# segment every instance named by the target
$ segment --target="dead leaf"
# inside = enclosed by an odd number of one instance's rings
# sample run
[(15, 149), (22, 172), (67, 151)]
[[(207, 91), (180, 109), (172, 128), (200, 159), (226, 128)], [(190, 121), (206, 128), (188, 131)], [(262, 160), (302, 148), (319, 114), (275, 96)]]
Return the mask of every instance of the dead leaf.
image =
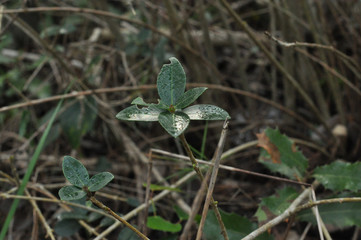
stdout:
[(273, 163), (277, 163), (279, 164), (281, 163), (280, 158), (280, 153), (276, 145), (273, 144), (265, 133), (266, 132), (261, 132), (263, 133), (256, 134), (257, 138), (258, 138), (258, 142), (257, 146), (264, 148), (271, 157)]

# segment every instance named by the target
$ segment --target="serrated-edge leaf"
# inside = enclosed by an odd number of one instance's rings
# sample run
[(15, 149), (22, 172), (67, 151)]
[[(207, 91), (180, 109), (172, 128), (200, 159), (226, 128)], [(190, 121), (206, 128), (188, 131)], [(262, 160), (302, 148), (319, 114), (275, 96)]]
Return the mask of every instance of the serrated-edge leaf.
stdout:
[(197, 87), (199, 88), (194, 88), (187, 91), (177, 100), (176, 105), (175, 104), (176, 109), (182, 109), (188, 106), (194, 102), (200, 95), (202, 95), (205, 90), (207, 90), (207, 88), (205, 87)]
[(124, 109), (117, 114), (116, 117), (117, 118), (121, 120), (132, 121), (158, 121), (158, 117), (161, 112), (165, 110), (160, 109), (153, 106), (146, 107), (142, 108), (138, 108), (138, 107), (134, 105)]
[[(268, 137), (271, 143), (275, 145), (280, 153), (281, 164), (277, 164), (269, 162), (263, 162), (271, 171), (275, 171), (283, 174), (293, 179), (299, 178), (303, 178), (307, 169), (308, 165), (308, 161), (301, 151), (297, 150), (298, 149), (293, 146), (293, 142), (285, 135), (280, 133), (278, 129), (267, 128), (265, 131), (266, 136)], [(262, 163), (262, 158), (260, 158)]]
[(330, 189), (334, 191), (340, 191), (345, 190), (356, 191), (361, 190), (361, 162), (351, 163), (344, 162), (340, 161), (336, 161), (331, 164), (319, 167), (315, 169), (313, 175), (325, 188)]
[(163, 231), (166, 232), (173, 232), (171, 233), (179, 232), (182, 228), (181, 224), (177, 223), (178, 224), (174, 224), (170, 222), (159, 216), (152, 216), (147, 218), (147, 225), (150, 229)]
[(89, 191), (94, 192), (99, 190), (108, 184), (114, 177), (111, 173), (107, 172), (102, 172), (93, 176), (90, 180), (88, 186)]
[(178, 112), (172, 113), (165, 111), (167, 112), (162, 112), (159, 116), (158, 120), (162, 127), (172, 136), (176, 138), (177, 137), (185, 131), (189, 124), (190, 121), (189, 116), (182, 112)]
[(230, 118), (229, 114), (224, 110), (222, 108), (212, 105), (205, 104), (201, 104), (199, 105), (195, 105), (185, 108), (182, 112), (188, 115), (191, 120), (224, 120), (228, 118)]
[(65, 156), (62, 165), (62, 167), (64, 175), (69, 182), (73, 185), (77, 187), (81, 188), (87, 185), (89, 181), (89, 176), (88, 172), (84, 166), (81, 162), (74, 158), (69, 156)]
[(63, 200), (67, 201), (80, 199), (86, 196), (86, 193), (81, 189), (74, 186), (65, 186), (60, 189), (58, 194), (59, 194), (60, 199)]
[(169, 59), (172, 63), (163, 65), (158, 76), (157, 81), (157, 85), (158, 93), (162, 102), (169, 106), (174, 105), (177, 101), (184, 93), (186, 82), (186, 76), (183, 68), (177, 59), (173, 57)]

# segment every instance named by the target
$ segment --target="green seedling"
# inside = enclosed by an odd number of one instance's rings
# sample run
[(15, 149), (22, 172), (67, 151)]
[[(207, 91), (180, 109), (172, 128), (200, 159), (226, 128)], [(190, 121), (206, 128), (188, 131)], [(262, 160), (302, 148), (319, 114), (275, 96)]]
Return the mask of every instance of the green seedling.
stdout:
[[(176, 58), (172, 57), (168, 60), (172, 63), (163, 65), (157, 79), (157, 88), (160, 99), (157, 104), (151, 103), (146, 103), (143, 99), (139, 97), (133, 100), (131, 104), (133, 105), (119, 112), (116, 116), (119, 120), (134, 121), (158, 121), (161, 125), (169, 134), (175, 138), (179, 137), (192, 163), (192, 165), (200, 180), (203, 181), (204, 177), (190, 148), (183, 133), (188, 127), (190, 120), (226, 120), (230, 118), (229, 114), (223, 109), (213, 105), (204, 104), (189, 106), (208, 88), (204, 87), (194, 88), (185, 92), (186, 82), (186, 76), (183, 68)], [(220, 226), (225, 240), (228, 240), (227, 232), (216, 204), (212, 196), (211, 206), (216, 213), (217, 219)]]
[(173, 57), (170, 60), (171, 64), (164, 64), (158, 76), (157, 83), (157, 88), (160, 99), (157, 104), (151, 103), (147, 103), (140, 97), (133, 100), (131, 104), (133, 105), (119, 112), (116, 116), (119, 120), (134, 121), (158, 121), (165, 130), (172, 136), (176, 138), (185, 131), (189, 124), (190, 120), (224, 120), (230, 117), (228, 113), (223, 109), (213, 105), (204, 104), (189, 106), (191, 104), (208, 88), (204, 87), (200, 87), (191, 89), (185, 92), (186, 80), (186, 76), (183, 68), (177, 59)]
[(90, 193), (93, 193), (99, 190), (108, 184), (114, 177), (111, 173), (107, 172), (102, 172), (97, 174), (90, 178), (88, 172), (82, 163), (75, 159), (69, 156), (65, 156), (63, 162), (62, 167), (64, 175), (68, 181), (73, 185), (67, 186), (62, 187), (59, 191), (59, 195), (62, 200), (75, 200), (80, 199), (86, 196)]
[(92, 203), (115, 218), (133, 231), (141, 238), (147, 240), (148, 238), (125, 220), (118, 215), (112, 210), (99, 201), (94, 197), (95, 192), (99, 190), (108, 184), (114, 177), (111, 173), (107, 172), (102, 172), (97, 174), (90, 178), (87, 170), (81, 162), (69, 156), (65, 156), (63, 162), (62, 167), (64, 175), (68, 181), (73, 185), (67, 186), (62, 187), (59, 191), (59, 195), (61, 199), (67, 201), (80, 199), (86, 197)]

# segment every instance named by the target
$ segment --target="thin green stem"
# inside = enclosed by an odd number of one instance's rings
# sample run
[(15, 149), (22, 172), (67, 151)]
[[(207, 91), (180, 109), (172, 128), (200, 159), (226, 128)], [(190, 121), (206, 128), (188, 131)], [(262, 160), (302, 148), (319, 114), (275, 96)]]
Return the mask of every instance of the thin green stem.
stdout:
[[(179, 137), (192, 163), (193, 168), (194, 170), (197, 174), (201, 182), (203, 182), (204, 178), (204, 177), (198, 165), (198, 163), (193, 154), (185, 137), (184, 133), (182, 133)], [(229, 240), (225, 226), (222, 220), (221, 215), (217, 206), (216, 202), (212, 196), (211, 199), (210, 204), (215, 214), (220, 226), (221, 230), (221, 232), (225, 240)], [(206, 189), (208, 189), (208, 185), (206, 182), (207, 186)]]

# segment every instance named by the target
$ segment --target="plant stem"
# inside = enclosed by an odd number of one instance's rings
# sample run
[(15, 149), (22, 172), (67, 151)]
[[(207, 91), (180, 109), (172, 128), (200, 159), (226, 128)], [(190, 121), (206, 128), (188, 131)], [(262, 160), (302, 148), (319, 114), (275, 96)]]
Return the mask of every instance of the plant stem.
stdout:
[[(191, 150), (185, 137), (184, 133), (182, 133), (179, 137), (190, 159), (192, 163), (193, 168), (197, 174), (201, 182), (203, 182), (204, 178), (203, 174), (202, 173), (199, 168), (198, 164)], [(211, 197), (211, 201), (210, 202), (211, 206), (215, 213), (217, 219), (219, 223), (221, 230), (221, 232), (225, 240), (229, 240), (225, 226), (222, 220), (221, 215), (218, 208), (216, 203), (213, 197)], [(208, 189), (208, 183), (206, 188)]]
[(91, 192), (87, 191), (87, 195), (90, 201), (95, 205), (100, 208), (104, 211), (108, 213), (120, 222), (122, 223), (129, 228), (134, 232), (141, 238), (147, 240), (149, 240), (149, 238), (147, 237), (137, 229), (134, 227), (129, 223), (118, 215), (112, 210), (96, 199)]

